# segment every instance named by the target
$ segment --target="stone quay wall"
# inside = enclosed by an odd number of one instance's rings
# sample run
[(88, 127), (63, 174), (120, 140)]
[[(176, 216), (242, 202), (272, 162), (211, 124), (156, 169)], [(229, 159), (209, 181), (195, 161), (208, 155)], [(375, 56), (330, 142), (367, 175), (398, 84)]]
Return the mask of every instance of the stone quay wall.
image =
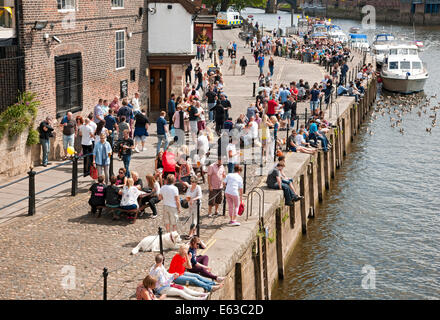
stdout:
[[(345, 157), (349, 152), (350, 145), (373, 106), (376, 96), (376, 79), (369, 79), (366, 95), (356, 104), (353, 97), (338, 97), (339, 108), (333, 106), (333, 110), (327, 110), (327, 119), (338, 128), (333, 128), (326, 134), (333, 146), (329, 153), (320, 152), (315, 155), (296, 153), (287, 155), (285, 173), (294, 178), (295, 190), (299, 191), (304, 198), (291, 207), (285, 206), (282, 191), (268, 189), (265, 184), (265, 176), (260, 180), (260, 192), (256, 189), (248, 195), (248, 214), (245, 210), (240, 227), (224, 230), (218, 230), (213, 236), (215, 243), (204, 252), (210, 257), (210, 263), (215, 273), (227, 276), (223, 289), (213, 293), (211, 299), (255, 300), (270, 299), (272, 289), (284, 275), (285, 264), (303, 234), (307, 233), (308, 222), (319, 213), (315, 210), (317, 203), (323, 201), (323, 195), (330, 187), (337, 169), (342, 166)], [(264, 208), (259, 217), (259, 197), (255, 192), (264, 193)]]

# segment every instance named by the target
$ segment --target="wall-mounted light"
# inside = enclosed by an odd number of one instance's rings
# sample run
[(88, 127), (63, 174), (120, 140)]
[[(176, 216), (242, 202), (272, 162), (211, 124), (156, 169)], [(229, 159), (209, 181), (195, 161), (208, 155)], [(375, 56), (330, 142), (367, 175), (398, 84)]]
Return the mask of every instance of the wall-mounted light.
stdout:
[(62, 40), (55, 36), (51, 37), (54, 38), (52, 39), (59, 43), (62, 43)]
[(131, 32), (130, 31), (127, 35), (129, 39), (133, 36), (133, 33)]
[(49, 21), (35, 21), (35, 24), (33, 28), (35, 30), (41, 30), (45, 28), (47, 26), (48, 22)]
[(50, 36), (49, 33), (45, 33), (43, 36), (43, 38), (46, 42), (48, 40)]

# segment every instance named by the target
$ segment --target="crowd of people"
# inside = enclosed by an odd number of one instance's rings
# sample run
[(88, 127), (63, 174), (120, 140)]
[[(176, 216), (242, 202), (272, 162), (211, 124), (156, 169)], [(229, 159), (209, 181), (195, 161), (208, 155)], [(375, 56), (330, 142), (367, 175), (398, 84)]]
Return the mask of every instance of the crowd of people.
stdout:
[[(348, 88), (343, 87), (348, 69), (349, 49), (330, 41), (311, 41), (305, 37), (304, 43), (274, 36), (265, 35), (260, 39), (247, 37), (245, 46), (250, 48), (260, 72), (256, 100), (234, 119), (231, 115), (232, 103), (228, 98), (221, 68), (203, 70), (199, 62), (188, 65), (185, 71), (186, 85), (180, 95), (171, 94), (166, 111), (162, 111), (156, 122), (157, 143), (153, 170), (143, 178), (130, 167), (132, 153), (144, 152), (151, 123), (140, 103), (138, 93), (131, 99), (115, 97), (111, 102), (100, 99), (92, 112), (85, 118), (68, 113), (59, 124), (63, 131), (64, 157), (68, 157), (67, 149), (72, 146), (79, 155), (85, 155), (85, 168), (97, 167), (98, 179), (90, 188), (91, 195), (89, 201), (92, 213), (101, 213), (103, 207), (113, 208), (113, 220), (119, 220), (123, 211), (138, 210), (141, 217), (149, 207), (151, 218), (161, 217), (161, 223), (172, 238), (172, 231), (179, 231), (179, 219), (186, 208), (191, 223), (187, 234), (181, 236), (190, 243), (182, 246), (174, 257), (168, 270), (164, 268), (162, 255), (156, 255), (156, 263), (135, 292), (138, 299), (151, 300), (167, 296), (178, 296), (187, 299), (206, 299), (208, 295), (185, 287), (189, 284), (201, 287), (207, 292), (219, 290), (224, 279), (211, 273), (207, 256), (197, 256), (197, 250), (205, 246), (197, 236), (198, 212), (204, 195), (199, 181), (207, 176), (208, 201), (208, 217), (219, 217), (219, 207), (223, 202), (227, 203), (230, 226), (240, 226), (239, 218), (243, 211), (242, 149), (260, 149), (263, 163), (279, 158), (267, 174), (267, 188), (282, 190), (286, 205), (290, 206), (303, 198), (294, 189), (293, 180), (284, 173), (286, 151), (314, 154), (320, 150), (327, 153), (332, 147), (325, 134), (333, 127), (325, 118), (324, 103), (329, 103), (329, 97), (337, 82), (337, 95), (348, 94), (360, 98), (365, 92), (361, 81), (373, 73), (372, 65), (365, 65)], [(302, 79), (279, 84), (273, 83), (275, 56), (305, 57), (308, 52), (314, 60), (332, 64), (331, 70), (321, 82), (310, 84)], [(48, 117), (40, 126), (40, 138), (43, 150), (43, 165), (48, 165), (49, 140), (56, 124)], [(226, 53), (231, 60), (230, 67), (235, 75), (237, 44), (231, 41), (225, 50), (220, 46), (217, 52), (221, 67)], [(298, 120), (297, 103), (310, 100), (310, 116), (306, 124), (294, 126)], [(207, 54), (211, 60), (214, 53), (212, 46), (198, 45), (197, 59), (203, 62)], [(124, 163), (115, 176), (110, 176), (109, 168), (111, 156), (117, 156)], [(243, 55), (240, 65), (244, 74), (248, 63)], [(280, 131), (286, 131), (286, 139), (281, 138)]]

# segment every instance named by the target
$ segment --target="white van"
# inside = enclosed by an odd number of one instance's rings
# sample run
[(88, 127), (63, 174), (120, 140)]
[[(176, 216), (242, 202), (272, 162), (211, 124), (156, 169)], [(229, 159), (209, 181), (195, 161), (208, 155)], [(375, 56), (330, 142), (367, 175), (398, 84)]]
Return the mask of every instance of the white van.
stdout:
[(241, 26), (243, 22), (242, 18), (239, 13), (240, 12), (234, 11), (229, 11), (225, 12), (219, 12), (217, 15), (216, 23), (218, 27), (223, 28), (228, 28), (239, 27)]

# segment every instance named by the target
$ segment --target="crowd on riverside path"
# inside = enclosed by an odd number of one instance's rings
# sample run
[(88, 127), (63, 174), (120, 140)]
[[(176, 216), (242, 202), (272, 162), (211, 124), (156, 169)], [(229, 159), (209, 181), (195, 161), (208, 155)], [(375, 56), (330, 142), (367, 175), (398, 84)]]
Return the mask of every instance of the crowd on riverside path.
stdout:
[[(166, 114), (163, 110), (156, 122), (157, 144), (154, 171), (146, 175), (145, 183), (136, 171), (130, 170), (131, 154), (146, 151), (145, 141), (149, 135), (150, 122), (137, 94), (131, 99), (114, 97), (112, 101), (100, 99), (92, 112), (84, 119), (80, 116), (74, 118), (70, 112), (61, 120), (65, 157), (68, 158), (68, 148), (73, 147), (78, 155), (85, 155), (85, 168), (97, 168), (99, 178), (90, 188), (91, 195), (89, 202), (93, 214), (105, 207), (114, 208), (113, 220), (120, 219), (123, 210), (138, 209), (140, 213), (155, 218), (160, 216), (171, 241), (175, 242), (172, 231), (177, 231), (182, 208), (188, 209), (192, 222), (187, 235), (182, 237), (191, 243), (182, 245), (172, 261), (168, 271), (163, 267), (161, 255), (156, 256), (156, 264), (149, 274), (139, 286), (136, 294), (138, 299), (156, 299), (155, 294), (177, 295), (186, 299), (206, 299), (207, 295), (191, 290), (181, 285), (189, 284), (201, 287), (208, 292), (221, 288), (223, 279), (210, 273), (207, 256), (197, 256), (196, 250), (205, 246), (196, 235), (197, 219), (197, 208), (203, 195), (199, 180), (207, 175), (208, 198), (208, 217), (219, 216), (218, 208), (225, 197), (228, 207), (230, 226), (240, 226), (238, 219), (244, 209), (242, 168), (243, 150), (252, 148), (255, 162), (270, 162), (278, 156), (278, 161), (267, 171), (267, 188), (283, 190), (286, 205), (292, 205), (303, 197), (295, 192), (292, 179), (283, 171), (285, 164), (284, 150), (313, 154), (321, 150), (325, 153), (332, 147), (325, 134), (333, 126), (325, 118), (323, 99), (327, 103), (334, 83), (339, 79), (338, 94), (343, 94), (340, 88), (343, 84), (348, 70), (346, 62), (349, 57), (349, 50), (329, 41), (294, 43), (295, 52), (312, 49), (321, 52), (321, 58), (333, 61), (332, 72), (321, 81), (310, 86), (306, 80), (296, 79), (287, 84), (273, 84), (275, 56), (292, 53), (280, 49), (280, 44), (286, 42), (293, 45), (293, 41), (264, 35), (258, 42), (256, 38), (246, 40), (245, 48), (249, 47), (260, 70), (256, 100), (234, 120), (230, 115), (231, 109), (243, 106), (233, 106), (228, 97), (221, 69), (226, 51), (220, 46), (217, 51), (220, 67), (203, 71), (199, 63), (188, 65), (185, 72), (186, 85), (179, 95), (171, 94)], [(54, 129), (52, 120), (48, 117), (40, 126), (40, 139), (43, 151), (43, 165), (48, 165), (49, 139)], [(309, 121), (295, 129), (297, 102), (310, 100), (311, 115)], [(365, 66), (351, 92), (347, 89), (349, 95), (362, 95), (364, 90), (360, 81), (372, 72), (371, 66)], [(116, 176), (109, 176), (110, 158), (114, 152), (123, 161), (124, 167), (120, 168)], [(232, 65), (236, 65), (237, 43), (231, 42), (226, 49)], [(243, 55), (240, 65), (244, 75), (247, 63)], [(281, 139), (279, 131), (289, 131), (287, 139)], [(265, 75), (265, 60), (268, 55), (268, 70)], [(202, 48), (197, 59), (205, 59)], [(163, 202), (161, 212), (156, 208), (159, 202)], [(151, 210), (151, 216), (144, 211), (148, 206)]]

